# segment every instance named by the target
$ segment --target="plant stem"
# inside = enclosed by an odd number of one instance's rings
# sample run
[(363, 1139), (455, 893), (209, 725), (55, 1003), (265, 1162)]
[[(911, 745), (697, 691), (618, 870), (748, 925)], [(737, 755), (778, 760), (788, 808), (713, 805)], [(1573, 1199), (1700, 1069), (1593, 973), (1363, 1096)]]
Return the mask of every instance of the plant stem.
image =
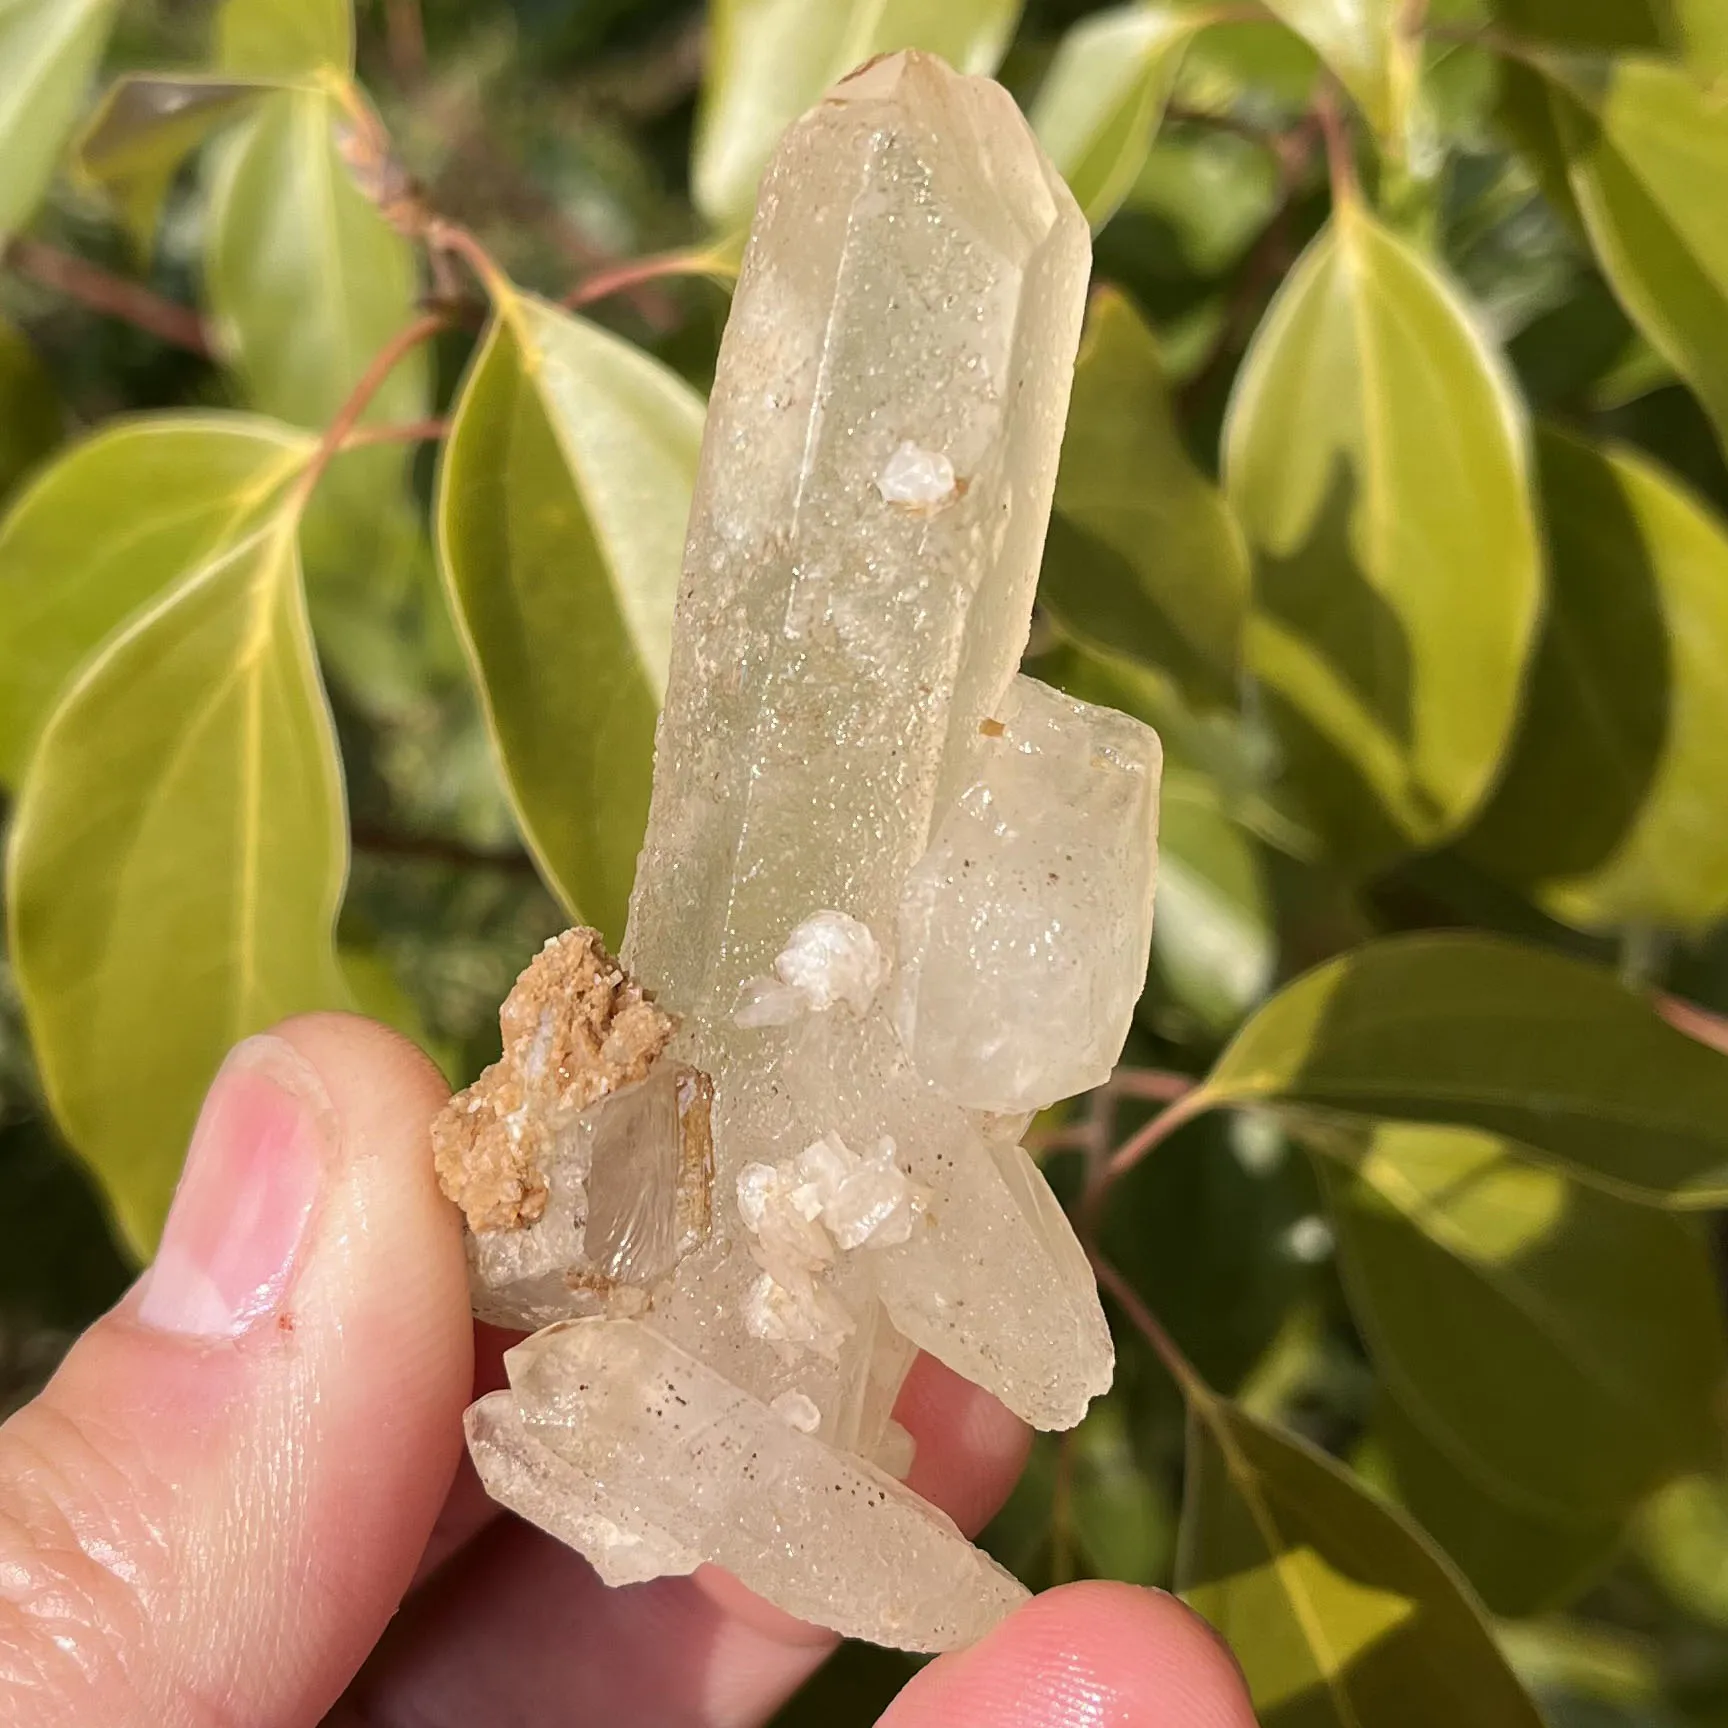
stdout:
[(448, 320), (442, 313), (425, 313), (404, 327), (378, 351), (330, 424), (299, 483), (299, 495), (302, 503), (310, 496), (334, 458), (347, 447), (363, 415), (398, 364), (416, 348), (446, 328)]
[(449, 432), (450, 423), (447, 419), (433, 419), (372, 427), (357, 428), (345, 438), (342, 448), (345, 452), (377, 445), (441, 440)]
[(212, 344), (196, 310), (162, 297), (140, 284), (118, 276), (86, 260), (29, 237), (16, 237), (3, 249), (3, 263), (14, 272), (58, 292), (96, 312), (129, 324), (164, 343), (206, 359), (213, 358)]
[(387, 52), (392, 74), (398, 86), (405, 91), (413, 90), (424, 81), (427, 69), (427, 48), (420, 0), (384, 0)]
[(1186, 1397), (1207, 1396), (1205, 1382), (1170, 1334), (1151, 1312), (1121, 1272), (1089, 1244), (1087, 1251), (1100, 1285), (1108, 1293), (1130, 1322), (1145, 1338)]
[(1202, 1088), (1194, 1087), (1137, 1131), (1112, 1154), (1104, 1169), (1103, 1180), (1105, 1184), (1112, 1184), (1128, 1173), (1147, 1155), (1178, 1129), (1210, 1108), (1212, 1100)]
[(1116, 1182), (1180, 1127), (1211, 1107), (1212, 1100), (1202, 1087), (1191, 1085), (1179, 1098), (1145, 1124), (1112, 1153), (1094, 1152), (1088, 1179), (1076, 1212), (1076, 1230), (1089, 1252), (1101, 1220), (1104, 1203)]
[(1193, 1091), (1198, 1083), (1190, 1076), (1170, 1071), (1130, 1068), (1117, 1068), (1105, 1088), (1122, 1097), (1155, 1102), (1174, 1103)]
[(1328, 166), (1335, 206), (1341, 209), (1356, 204), (1360, 197), (1360, 188), (1349, 125), (1344, 113), (1336, 85), (1327, 80), (1316, 94), (1314, 109), (1325, 142)]
[(705, 250), (681, 249), (607, 266), (588, 275), (564, 296), (561, 303), (569, 309), (575, 310), (651, 281), (672, 277), (704, 274), (699, 262), (707, 255)]

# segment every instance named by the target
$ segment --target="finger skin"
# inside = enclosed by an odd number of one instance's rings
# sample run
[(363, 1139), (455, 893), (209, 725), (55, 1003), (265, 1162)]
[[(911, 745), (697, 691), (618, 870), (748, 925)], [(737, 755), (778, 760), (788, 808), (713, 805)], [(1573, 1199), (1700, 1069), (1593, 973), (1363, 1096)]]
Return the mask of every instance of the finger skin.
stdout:
[(80, 1340), (44, 1393), (0, 1429), (0, 1718), (20, 1728), (89, 1723), (108, 1728), (309, 1728), (321, 1718), (400, 1602), (452, 1475), (471, 1370), (464, 1265), (456, 1218), (432, 1180), (426, 1130), (446, 1091), (429, 1062), (389, 1031), (343, 1015), (290, 1021), (279, 1034), (314, 1072), (333, 1115), (331, 1140), (286, 1288), (251, 1329), (220, 1339), (164, 1330), (141, 1317), (148, 1280)]
[[(503, 1519), (487, 1530), (408, 1607), (334, 1720), (346, 1728), (461, 1728), (476, 1722), (607, 1728), (741, 1728), (765, 1721), (832, 1650), (837, 1640), (765, 1603), (717, 1568), (618, 1590), (604, 1588), (581, 1557), (513, 1519)], [(995, 1511), (1023, 1466), (1029, 1437), (1023, 1425), (991, 1397), (929, 1358), (919, 1358), (896, 1410), (919, 1446), (909, 1482), (973, 1532)]]
[(879, 1728), (1255, 1728), (1255, 1719), (1239, 1670), (1225, 1647), (1206, 1624), (1168, 1594), (1117, 1584), (1085, 1582), (1049, 1592), (1024, 1606), (972, 1649), (943, 1656), (917, 1674), (882, 1718)]

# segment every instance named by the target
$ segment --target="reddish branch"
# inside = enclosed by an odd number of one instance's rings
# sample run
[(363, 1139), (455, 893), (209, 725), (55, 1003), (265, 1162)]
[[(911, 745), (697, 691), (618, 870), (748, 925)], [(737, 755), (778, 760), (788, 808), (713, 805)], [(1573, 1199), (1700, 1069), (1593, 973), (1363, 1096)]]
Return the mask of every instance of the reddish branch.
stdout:
[(4, 264), (14, 272), (58, 292), (97, 312), (134, 326), (163, 342), (208, 360), (214, 351), (197, 311), (163, 297), (140, 284), (118, 276), (86, 260), (29, 237), (16, 237), (4, 248)]

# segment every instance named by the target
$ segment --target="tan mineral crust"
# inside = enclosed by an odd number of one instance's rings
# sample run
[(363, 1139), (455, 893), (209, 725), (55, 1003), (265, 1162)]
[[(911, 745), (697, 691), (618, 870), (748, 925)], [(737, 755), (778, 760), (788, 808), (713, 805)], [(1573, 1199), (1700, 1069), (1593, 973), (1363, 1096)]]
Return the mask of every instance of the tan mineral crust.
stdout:
[(1040, 1428), (1069, 1428), (1111, 1381), (1113, 1350), (1086, 1256), (1020, 1139), (1034, 1111), (1102, 1082), (1120, 1053), (1145, 973), (1151, 933), (1160, 745), (1147, 727), (1020, 677), (1089, 275), (1088, 227), (1005, 91), (911, 52), (863, 67), (789, 131), (765, 178), (713, 391), (680, 591), (649, 819), (621, 964), (586, 930), (561, 936), (530, 966), (503, 1009), (504, 1059), (450, 1105), (434, 1131), (439, 1178), (465, 1211), (475, 1312), (535, 1334), (506, 1356), (509, 1385), (469, 1410), (468, 1444), (493, 1496), (580, 1550), (615, 1585), (717, 1564), (792, 1613), (849, 1635), (923, 1651), (976, 1641), (1025, 1593), (905, 1483), (913, 1444), (891, 1413), (914, 1354), (925, 1349)]

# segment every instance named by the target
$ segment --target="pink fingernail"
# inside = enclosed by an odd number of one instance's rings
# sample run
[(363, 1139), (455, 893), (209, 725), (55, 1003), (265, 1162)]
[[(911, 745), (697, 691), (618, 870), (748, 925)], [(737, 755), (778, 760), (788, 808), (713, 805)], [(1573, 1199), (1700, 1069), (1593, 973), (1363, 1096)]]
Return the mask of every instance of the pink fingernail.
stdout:
[(270, 1035), (247, 1040), (231, 1051), (205, 1099), (156, 1259), (147, 1273), (136, 1316), (142, 1323), (168, 1332), (207, 1338), (236, 1337), (277, 1309), (288, 1287), (334, 1142), (334, 1113), (317, 1074), (292, 1046)]

